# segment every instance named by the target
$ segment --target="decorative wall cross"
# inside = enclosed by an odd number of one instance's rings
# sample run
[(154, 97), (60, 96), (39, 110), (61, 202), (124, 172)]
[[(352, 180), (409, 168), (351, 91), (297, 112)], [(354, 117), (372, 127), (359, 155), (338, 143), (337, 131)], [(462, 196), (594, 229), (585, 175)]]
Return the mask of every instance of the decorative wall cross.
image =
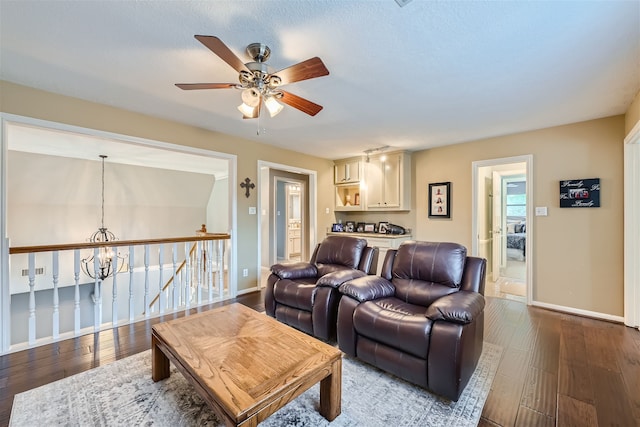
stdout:
[(245, 188), (245, 195), (248, 199), (250, 196), (250, 189), (254, 189), (255, 188), (255, 184), (251, 182), (250, 178), (246, 177), (248, 178), (245, 178), (244, 182), (240, 184), (240, 187)]

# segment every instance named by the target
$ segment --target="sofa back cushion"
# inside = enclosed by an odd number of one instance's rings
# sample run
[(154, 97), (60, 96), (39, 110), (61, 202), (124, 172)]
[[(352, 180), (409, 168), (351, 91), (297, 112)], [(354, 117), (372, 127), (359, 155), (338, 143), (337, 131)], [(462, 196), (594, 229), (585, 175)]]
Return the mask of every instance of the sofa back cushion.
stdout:
[(396, 297), (413, 304), (428, 306), (437, 299), (445, 295), (458, 291), (461, 284), (466, 258), (466, 247), (455, 243), (437, 242), (425, 242), (409, 241), (402, 244), (397, 251), (392, 269), (392, 282), (396, 289)]
[(316, 254), (315, 262), (318, 269), (318, 275), (321, 276), (330, 272), (346, 268), (358, 269), (363, 250), (367, 247), (367, 240), (348, 236), (340, 236), (332, 235), (325, 238), (318, 248)]

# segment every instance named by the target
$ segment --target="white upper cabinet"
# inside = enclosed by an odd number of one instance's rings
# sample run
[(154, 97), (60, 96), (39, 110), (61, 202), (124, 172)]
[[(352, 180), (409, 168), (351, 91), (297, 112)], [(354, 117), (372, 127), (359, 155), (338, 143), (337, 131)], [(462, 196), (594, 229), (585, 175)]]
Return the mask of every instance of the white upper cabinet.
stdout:
[(359, 158), (352, 158), (354, 159), (336, 160), (334, 163), (334, 182), (336, 185), (360, 182), (361, 178), (362, 160)]
[(365, 163), (366, 177), (366, 205), (368, 210), (410, 210), (411, 206), (411, 158), (409, 153), (403, 152), (395, 152), (371, 156), (369, 162)]

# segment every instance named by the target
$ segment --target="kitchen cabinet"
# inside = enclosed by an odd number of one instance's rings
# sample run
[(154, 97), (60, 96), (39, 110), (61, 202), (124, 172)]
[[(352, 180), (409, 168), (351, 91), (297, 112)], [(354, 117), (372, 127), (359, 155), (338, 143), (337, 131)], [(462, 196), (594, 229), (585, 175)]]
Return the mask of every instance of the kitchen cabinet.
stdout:
[(347, 159), (337, 160), (334, 163), (334, 184), (339, 185), (339, 184), (358, 183), (362, 180), (362, 159), (361, 157)]
[(294, 229), (289, 227), (288, 234), (288, 249), (287, 258), (289, 259), (293, 258), (297, 258), (301, 256), (301, 232), (300, 228)]
[(368, 210), (410, 210), (411, 206), (411, 158), (409, 153), (405, 152), (394, 152), (370, 156), (369, 161), (365, 166), (366, 184), (367, 189), (366, 198), (366, 206)]
[(343, 159), (334, 161), (334, 187), (335, 211), (359, 211), (364, 210), (364, 194), (362, 186), (364, 174), (363, 171), (363, 157), (354, 157), (356, 158)]

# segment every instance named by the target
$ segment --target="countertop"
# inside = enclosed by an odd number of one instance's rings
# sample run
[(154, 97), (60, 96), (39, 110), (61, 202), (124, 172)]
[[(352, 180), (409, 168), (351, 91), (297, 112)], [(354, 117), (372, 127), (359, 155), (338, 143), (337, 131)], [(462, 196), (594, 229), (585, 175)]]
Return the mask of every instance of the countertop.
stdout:
[(357, 237), (370, 238), (394, 239), (399, 238), (412, 238), (411, 234), (394, 235), (390, 234), (383, 234), (371, 232), (367, 233), (347, 232), (328, 232), (327, 235), (341, 235)]

